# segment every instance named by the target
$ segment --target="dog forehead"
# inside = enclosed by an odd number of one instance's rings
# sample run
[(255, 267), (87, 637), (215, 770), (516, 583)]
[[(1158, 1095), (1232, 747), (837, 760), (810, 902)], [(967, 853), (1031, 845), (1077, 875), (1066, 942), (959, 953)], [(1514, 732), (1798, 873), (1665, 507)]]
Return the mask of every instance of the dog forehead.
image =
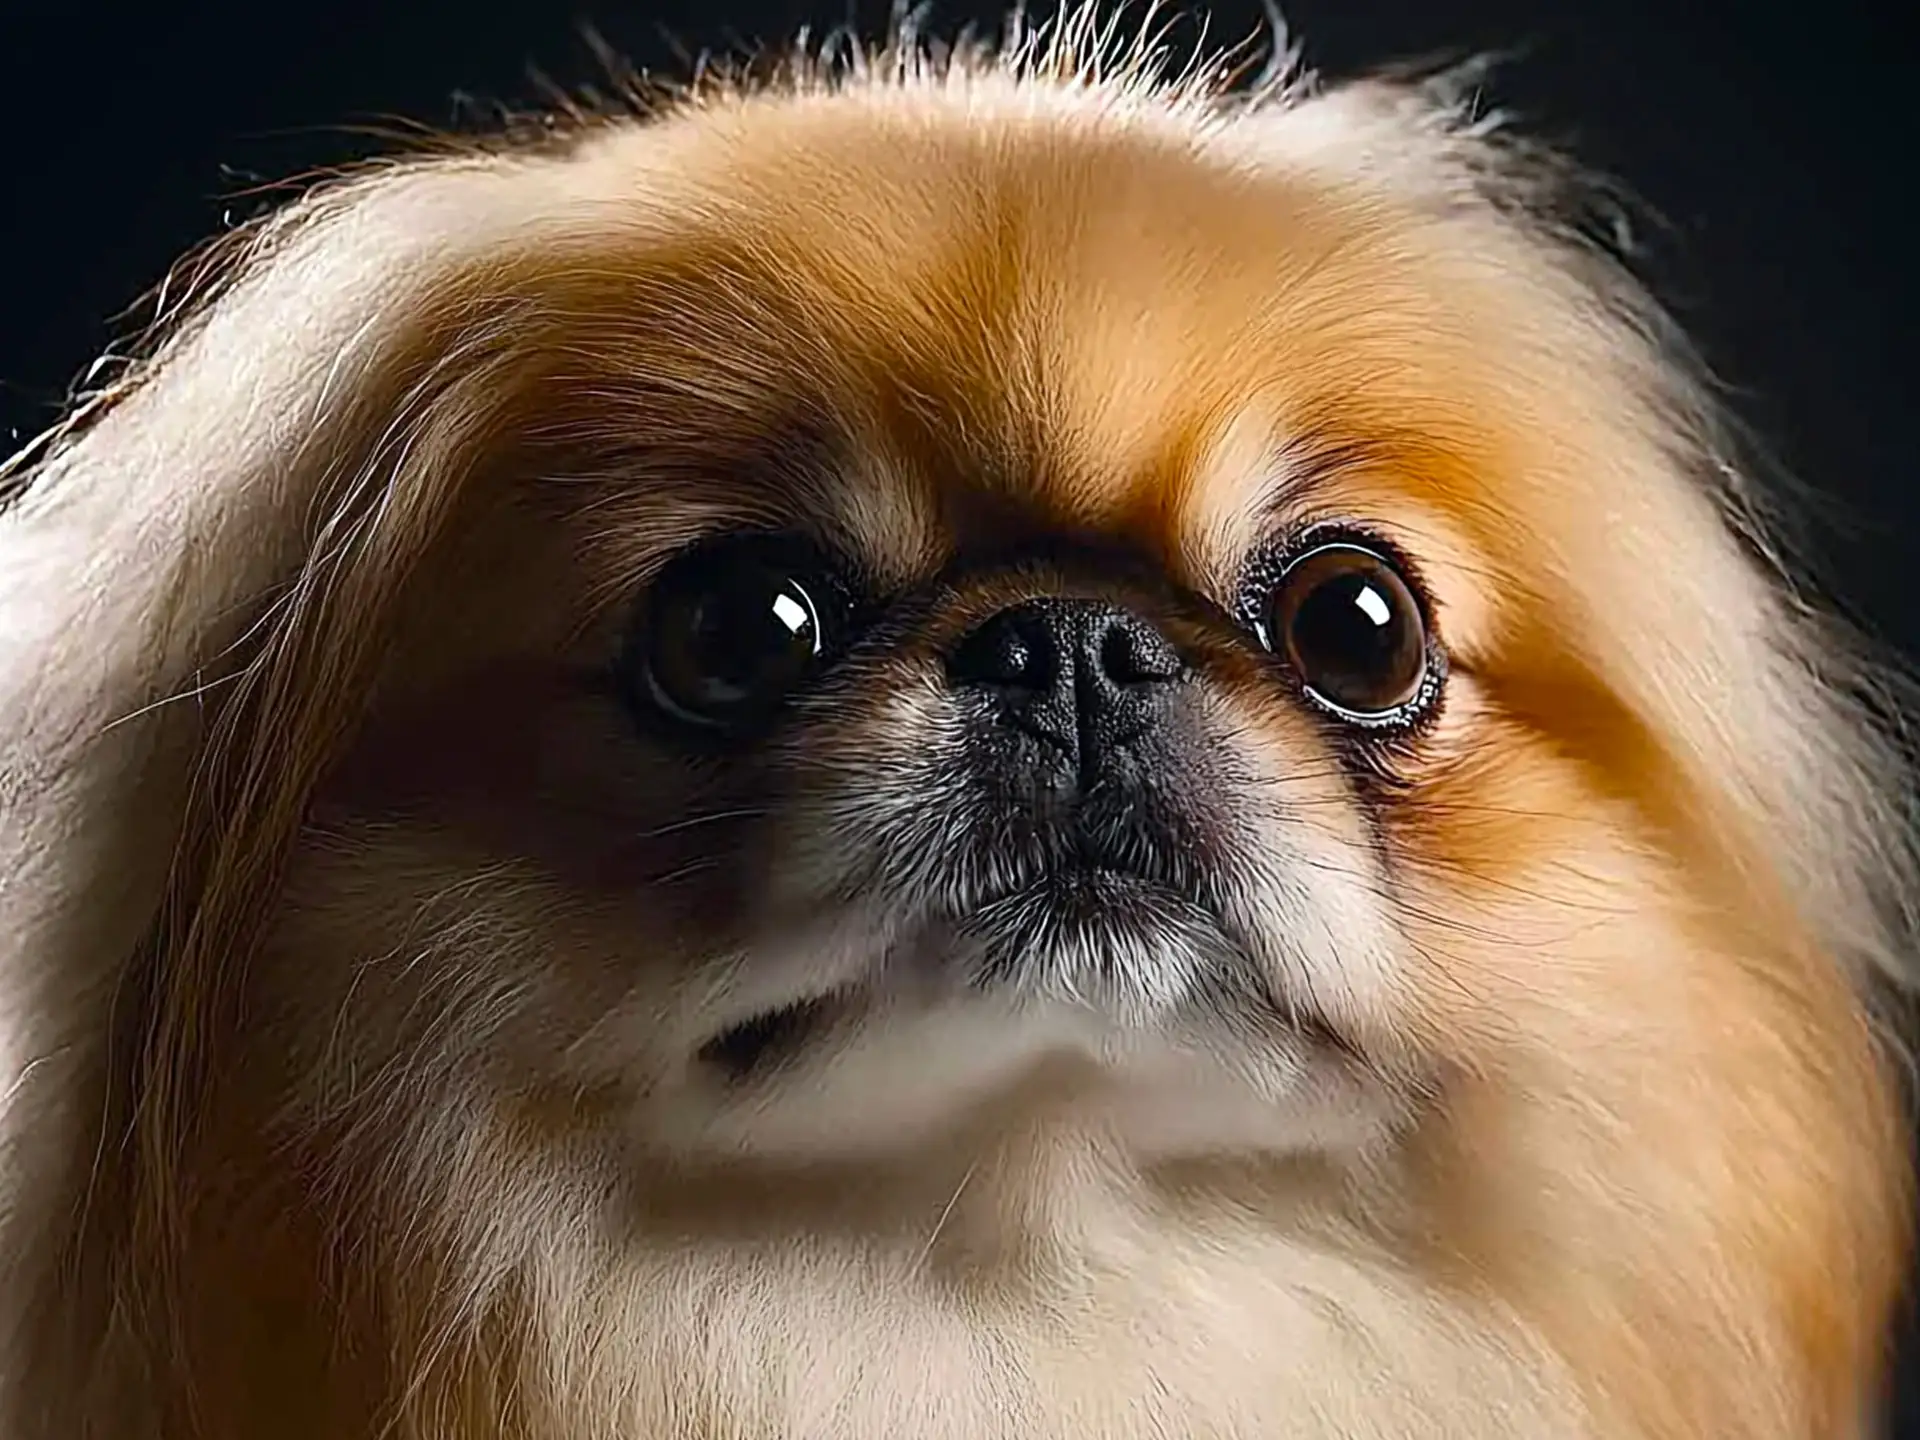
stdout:
[[(1146, 127), (1043, 115), (980, 117), (924, 103), (910, 117), (886, 106), (791, 102), (698, 130), (678, 157), (672, 186), (683, 254), (706, 256), (675, 278), (673, 301), (752, 320), (685, 363), (780, 369), (839, 437), (846, 481), (823, 488), (843, 524), (886, 569), (1025, 527), (1099, 532), (1154, 552), (1185, 573), (1210, 567), (1243, 542), (1249, 514), (1287, 476), (1286, 458), (1357, 390), (1354, 374), (1406, 366), (1387, 338), (1420, 328), (1420, 316), (1391, 318), (1396, 296), (1420, 298), (1376, 253), (1366, 226), (1305, 181), (1253, 173), (1197, 143)], [(1353, 295), (1372, 297), (1356, 316)]]

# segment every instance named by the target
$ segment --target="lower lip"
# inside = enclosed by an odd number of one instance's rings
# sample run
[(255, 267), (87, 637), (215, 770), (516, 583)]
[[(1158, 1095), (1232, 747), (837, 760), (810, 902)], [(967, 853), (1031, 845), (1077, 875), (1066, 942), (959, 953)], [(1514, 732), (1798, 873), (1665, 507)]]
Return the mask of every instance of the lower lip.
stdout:
[(1136, 924), (1145, 934), (1158, 924), (1171, 923), (1174, 911), (1190, 918), (1209, 908), (1182, 889), (1135, 872), (1103, 868), (1089, 868), (1049, 874), (1025, 885), (1005, 890), (954, 912), (952, 920), (965, 930), (1001, 922), (1019, 924), (1044, 921), (1050, 930), (1095, 929), (1111, 932)]
[[(1131, 912), (1157, 902), (1193, 905), (1193, 900), (1171, 886), (1131, 871), (1099, 865), (1051, 873), (1027, 884), (983, 897), (951, 917), (958, 924), (983, 919), (996, 909), (1039, 905), (1078, 911), (1081, 924), (1097, 918), (1109, 924), (1125, 924)], [(764, 1073), (805, 1046), (823, 1027), (845, 1012), (847, 996), (825, 994), (756, 1015), (721, 1032), (699, 1048), (698, 1060), (737, 1083)]]

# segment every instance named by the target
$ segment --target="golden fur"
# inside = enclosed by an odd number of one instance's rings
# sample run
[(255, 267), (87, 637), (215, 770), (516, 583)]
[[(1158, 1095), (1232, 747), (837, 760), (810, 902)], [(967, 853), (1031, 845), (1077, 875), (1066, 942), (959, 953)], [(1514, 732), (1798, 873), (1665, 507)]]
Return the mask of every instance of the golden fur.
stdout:
[[(0, 566), (0, 1435), (35, 1436), (813, 1437), (1830, 1436), (1870, 1433), (1908, 1244), (1905, 1130), (1871, 995), (1910, 964), (1903, 773), (1845, 641), (1779, 580), (1741, 498), (1725, 433), (1682, 347), (1620, 267), (1578, 238), (1565, 171), (1482, 125), (1441, 81), (1317, 85), (1290, 70), (1238, 91), (1108, 52), (1086, 14), (1051, 42), (935, 57), (910, 42), (847, 67), (702, 88), (647, 118), (584, 122), (557, 140), (418, 155), (322, 186), (246, 233), (196, 276), (149, 359), (15, 465)], [(1395, 1084), (1380, 1114), (1336, 1095), (1291, 1144), (1146, 1154), (1071, 1066), (947, 1116), (937, 1144), (892, 1143), (878, 1107), (934, 1059), (908, 1045), (821, 1124), (740, 1118), (735, 1159), (687, 1151), (665, 1054), (700, 1011), (708, 960), (602, 842), (668, 792), (603, 701), (580, 687), (642, 582), (694, 535), (770, 519), (823, 527), (885, 579), (910, 585), (964, 545), (1017, 533), (1099, 534), (1217, 596), (1267, 529), (1358, 516), (1419, 564), (1452, 665), (1439, 722), (1405, 750), (1376, 822), (1390, 866), (1344, 893), (1385, 939), (1373, 958), (1309, 978)], [(1338, 857), (1364, 820), (1291, 706), (1223, 659), (1223, 703)], [(916, 763), (909, 652), (809, 757), (845, 774)], [(874, 1153), (815, 1154), (836, 1128), (876, 1136)]]

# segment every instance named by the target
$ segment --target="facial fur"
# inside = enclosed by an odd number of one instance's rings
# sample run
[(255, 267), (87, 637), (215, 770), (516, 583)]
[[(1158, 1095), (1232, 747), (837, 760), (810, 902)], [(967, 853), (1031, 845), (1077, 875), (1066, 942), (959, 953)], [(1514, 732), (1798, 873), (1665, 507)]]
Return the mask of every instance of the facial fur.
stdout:
[[(413, 157), (321, 187), (234, 242), (140, 368), (20, 461), (0, 530), (0, 1165), (0, 1427), (8, 1436), (1824, 1436), (1870, 1433), (1907, 1239), (1905, 1138), (1873, 995), (1909, 966), (1903, 772), (1846, 639), (1787, 589), (1746, 504), (1724, 429), (1680, 342), (1617, 263), (1581, 241), (1570, 176), (1475, 118), (1442, 81), (1162, 78), (1141, 52), (1107, 64), (1091, 15), (991, 55), (895, 51), (698, 91), (645, 117), (584, 121), (563, 139)], [(800, 585), (818, 651), (769, 702), (718, 728), (662, 698), (674, 610), (745, 576)], [(1409, 697), (1373, 721), (1328, 701), (1270, 607), (1328, 546), (1402, 609)]]

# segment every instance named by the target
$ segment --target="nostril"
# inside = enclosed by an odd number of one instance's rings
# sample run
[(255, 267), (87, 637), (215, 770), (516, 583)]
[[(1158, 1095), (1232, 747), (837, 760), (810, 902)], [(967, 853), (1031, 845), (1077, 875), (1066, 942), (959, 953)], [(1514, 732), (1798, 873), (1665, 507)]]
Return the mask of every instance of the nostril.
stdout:
[(1099, 641), (1098, 654), (1102, 672), (1117, 685), (1136, 685), (1168, 682), (1178, 679), (1184, 671), (1184, 663), (1174, 646), (1158, 629), (1131, 615), (1117, 613), (1112, 615)]
[(1051, 647), (1029, 632), (1016, 613), (1003, 613), (970, 634), (952, 654), (948, 667), (954, 680), (967, 684), (1041, 687), (1050, 682)]
[(948, 656), (949, 676), (956, 684), (1050, 694), (1070, 673), (1120, 691), (1178, 681), (1188, 672), (1181, 654), (1161, 630), (1141, 616), (1097, 602), (1044, 599), (998, 613), (965, 637)]

